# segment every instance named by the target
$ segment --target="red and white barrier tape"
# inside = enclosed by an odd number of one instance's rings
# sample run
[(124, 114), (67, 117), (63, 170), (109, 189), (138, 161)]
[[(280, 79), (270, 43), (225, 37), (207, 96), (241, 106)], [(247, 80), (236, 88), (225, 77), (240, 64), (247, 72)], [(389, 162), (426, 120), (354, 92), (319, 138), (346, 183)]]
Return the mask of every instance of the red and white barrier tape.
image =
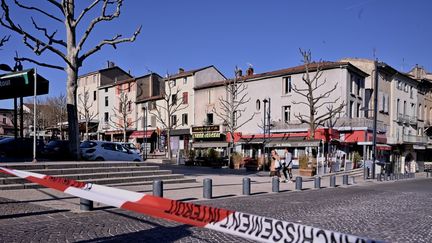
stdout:
[(195, 226), (202, 227), (262, 242), (357, 242), (379, 242), (377, 241), (350, 235), (312, 227), (265, 217), (223, 209), (173, 200), (121, 189), (77, 181), (70, 179), (56, 177), (30, 172), (0, 167), (0, 172), (20, 177), (43, 186), (61, 191), (74, 196), (116, 207), (152, 216)]

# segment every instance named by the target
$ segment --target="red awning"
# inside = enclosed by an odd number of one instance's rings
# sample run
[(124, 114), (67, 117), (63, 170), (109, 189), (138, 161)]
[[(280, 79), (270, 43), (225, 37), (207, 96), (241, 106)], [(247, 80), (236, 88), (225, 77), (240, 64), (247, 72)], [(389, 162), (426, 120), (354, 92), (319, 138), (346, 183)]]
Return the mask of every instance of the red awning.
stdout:
[[(135, 131), (128, 137), (131, 138), (144, 138), (144, 131)], [(155, 131), (153, 130), (147, 130), (145, 136), (146, 138), (150, 138), (151, 134)]]

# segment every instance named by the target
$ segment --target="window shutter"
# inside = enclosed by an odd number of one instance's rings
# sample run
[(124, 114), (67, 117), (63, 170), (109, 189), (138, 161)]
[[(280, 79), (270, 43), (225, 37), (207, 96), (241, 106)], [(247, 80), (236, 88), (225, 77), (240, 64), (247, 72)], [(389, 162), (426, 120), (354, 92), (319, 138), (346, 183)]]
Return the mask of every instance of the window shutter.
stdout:
[(389, 96), (390, 95), (386, 94), (384, 96), (384, 102), (385, 100), (384, 105), (384, 112), (388, 113), (389, 111)]
[(383, 98), (384, 100), (384, 96), (383, 92), (378, 92), (378, 103), (379, 111), (382, 112), (384, 111), (384, 103)]

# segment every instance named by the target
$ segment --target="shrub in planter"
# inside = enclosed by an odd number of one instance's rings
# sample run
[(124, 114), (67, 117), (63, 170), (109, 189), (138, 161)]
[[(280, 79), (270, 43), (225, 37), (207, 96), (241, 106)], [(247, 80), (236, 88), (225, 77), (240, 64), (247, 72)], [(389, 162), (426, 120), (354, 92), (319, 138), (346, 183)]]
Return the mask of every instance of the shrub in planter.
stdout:
[(315, 173), (316, 167), (309, 167), (309, 158), (308, 156), (304, 154), (299, 157), (299, 174), (302, 176), (313, 176)]
[(230, 168), (237, 169), (239, 169), (241, 164), (243, 163), (243, 157), (238, 152), (234, 152), (231, 154), (230, 163)]
[(303, 154), (304, 155), (300, 155), (299, 160), (299, 168), (302, 169), (307, 169), (308, 167), (308, 163), (309, 159), (307, 155)]
[(359, 163), (362, 159), (361, 154), (360, 156), (359, 152), (355, 151), (353, 154), (353, 161), (354, 165), (353, 168), (358, 168), (358, 165)]

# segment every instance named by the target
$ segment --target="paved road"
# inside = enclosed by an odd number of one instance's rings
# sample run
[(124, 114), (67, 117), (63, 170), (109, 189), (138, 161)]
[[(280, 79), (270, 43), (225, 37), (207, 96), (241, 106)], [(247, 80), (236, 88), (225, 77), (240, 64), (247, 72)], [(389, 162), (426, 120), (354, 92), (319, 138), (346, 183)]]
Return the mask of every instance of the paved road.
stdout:
[[(419, 179), (394, 182), (374, 183), (359, 186), (341, 187), (335, 189), (311, 190), (273, 194), (268, 194), (203, 201), (201, 203), (249, 213), (261, 215), (347, 233), (393, 242), (432, 242), (432, 179)], [(0, 242), (74, 242), (78, 241), (85, 242), (231, 242), (244, 242), (244, 240), (228, 235), (207, 230), (178, 224), (117, 209), (107, 208), (88, 213), (75, 213), (7, 199), (0, 199)]]

